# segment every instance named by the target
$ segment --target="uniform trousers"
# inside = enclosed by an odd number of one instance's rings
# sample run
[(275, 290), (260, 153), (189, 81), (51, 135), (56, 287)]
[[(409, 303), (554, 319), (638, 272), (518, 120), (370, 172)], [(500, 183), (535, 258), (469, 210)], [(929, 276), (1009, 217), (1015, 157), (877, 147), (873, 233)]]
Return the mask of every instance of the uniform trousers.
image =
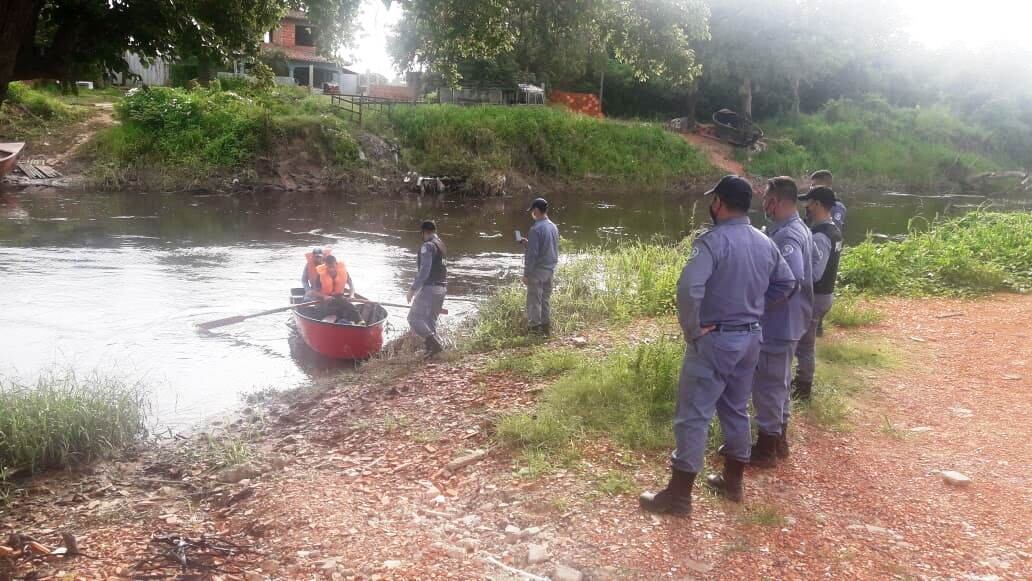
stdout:
[(814, 299), (814, 308), (811, 323), (800, 340), (796, 349), (796, 357), (797, 361), (796, 378), (799, 381), (812, 383), (815, 371), (815, 346), (817, 335), (817, 327), (819, 323), (830, 310), (833, 303), (833, 294), (815, 294)]
[(752, 392), (753, 405), (759, 430), (769, 435), (780, 435), (782, 423), (786, 423), (790, 414), (790, 399), (791, 365), (797, 342), (788, 340), (766, 339), (761, 343), (759, 359), (753, 381)]
[(553, 287), (554, 272), (546, 269), (538, 269), (531, 272), (527, 277), (527, 287), (526, 310), (529, 326), (533, 327), (550, 324), (551, 318), (550, 300)]
[(672, 455), (672, 466), (678, 470), (698, 474), (702, 470), (710, 421), (716, 411), (724, 436), (726, 456), (746, 462), (750, 459), (751, 439), (748, 404), (760, 350), (761, 333), (758, 329), (746, 331), (711, 332), (699, 338), (687, 348), (682, 367), (674, 423), (676, 448)]
[(419, 290), (413, 300), (408, 315), (408, 320), (410, 327), (416, 335), (422, 338), (437, 334), (437, 320), (443, 306), (447, 290), (445, 286), (426, 285)]

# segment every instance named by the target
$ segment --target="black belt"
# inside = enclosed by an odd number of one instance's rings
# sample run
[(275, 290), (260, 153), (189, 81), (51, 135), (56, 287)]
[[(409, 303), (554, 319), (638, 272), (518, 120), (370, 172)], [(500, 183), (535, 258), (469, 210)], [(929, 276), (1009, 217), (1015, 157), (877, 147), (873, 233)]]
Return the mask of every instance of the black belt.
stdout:
[(736, 325), (724, 324), (717, 324), (713, 325), (712, 332), (736, 332), (755, 331), (759, 331), (761, 327), (757, 321), (753, 323)]

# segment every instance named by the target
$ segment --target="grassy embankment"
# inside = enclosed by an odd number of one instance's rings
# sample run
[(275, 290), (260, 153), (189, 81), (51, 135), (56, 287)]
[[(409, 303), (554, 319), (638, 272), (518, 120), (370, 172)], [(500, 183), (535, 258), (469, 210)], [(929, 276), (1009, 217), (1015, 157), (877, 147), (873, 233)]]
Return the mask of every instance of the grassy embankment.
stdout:
[(95, 161), (93, 176), (98, 185), (117, 188), (133, 180), (157, 177), (168, 185), (215, 175), (254, 178), (257, 158), (294, 160), (290, 171), (361, 174), (371, 163), (362, 161), (355, 137), (361, 129), (398, 139), (403, 148), (402, 165), (397, 172), (412, 168), (424, 175), (467, 178), (475, 192), (491, 172), (510, 172), (568, 180), (595, 177), (631, 183), (659, 183), (705, 175), (710, 169), (703, 157), (687, 143), (657, 126), (597, 120), (551, 108), (513, 107), (397, 106), (390, 114), (369, 112), (364, 129), (355, 126), (324, 97), (291, 88), (262, 89), (235, 81), (230, 92), (223, 83), (192, 90), (157, 88), (132, 94), (115, 106), (120, 125), (104, 131), (94, 142)]
[(831, 101), (815, 114), (785, 117), (764, 121), (762, 125), (767, 136), (767, 150), (751, 156), (746, 165), (749, 172), (755, 175), (770, 176), (782, 175), (801, 176), (818, 169), (831, 169), (837, 177), (862, 186), (903, 187), (929, 191), (939, 188), (956, 188), (965, 177), (979, 172), (1018, 167), (994, 142), (991, 132), (964, 121), (944, 107), (912, 108), (897, 108), (877, 99), (872, 98), (860, 102), (848, 100)]
[(0, 138), (5, 141), (25, 141), (31, 144), (43, 141), (50, 134), (87, 117), (88, 113), (85, 109), (74, 105), (48, 91), (33, 89), (22, 83), (16, 82), (9, 85), (8, 100), (0, 106)]
[[(659, 316), (654, 322), (660, 336), (651, 341), (617, 346), (602, 357), (595, 351), (543, 346), (503, 351), (488, 369), (553, 379), (534, 410), (503, 416), (497, 426), (498, 439), (522, 452), (523, 472), (533, 474), (576, 459), (581, 445), (602, 436), (623, 450), (668, 450), (673, 444), (670, 429), (683, 348), (673, 313), (676, 281), (685, 256), (684, 247), (640, 245), (591, 255), (563, 265), (553, 305), (561, 333), (600, 323), (624, 323), (636, 317)], [(867, 243), (848, 249), (842, 263), (839, 299), (827, 321), (834, 326), (852, 327), (875, 323), (883, 316), (864, 299), (876, 295), (945, 296), (1024, 291), (1032, 286), (1032, 214), (974, 213), (914, 231), (905, 242)], [(832, 335), (819, 342), (815, 400), (801, 411), (820, 424), (836, 430), (848, 427), (850, 396), (864, 389), (866, 372), (897, 363), (885, 345)], [(486, 303), (471, 330), (473, 347), (485, 348), (520, 344), (524, 330), (518, 314), (522, 304), (520, 289), (507, 289)], [(719, 443), (719, 427), (715, 421), (710, 444)], [(599, 488), (608, 488), (618, 476), (608, 475)], [(606, 284), (621, 281), (613, 288)]]
[(491, 172), (518, 172), (525, 175), (570, 180), (597, 178), (624, 183), (643, 184), (668, 184), (680, 179), (692, 179), (711, 174), (713, 170), (701, 153), (679, 137), (654, 124), (602, 120), (575, 114), (553, 107), (463, 107), (439, 105), (396, 108), (390, 116), (381, 116), (374, 127), (397, 138), (409, 163), (425, 175), (453, 175), (471, 177), (474, 181)]
[(291, 88), (259, 89), (246, 83), (235, 83), (230, 91), (217, 81), (208, 89), (183, 90), (158, 87), (131, 93), (116, 105), (116, 116), (121, 123), (100, 133), (91, 144), (95, 159), (91, 173), (93, 182), (100, 187), (119, 188), (133, 181), (144, 181), (169, 186), (179, 185), (215, 176), (238, 175), (246, 179), (254, 176), (256, 159), (263, 156), (273, 159), (289, 159), (296, 169), (306, 163), (331, 170), (345, 171), (357, 166), (360, 151), (346, 122), (333, 112), (328, 99)]
[(145, 393), (140, 386), (96, 375), (79, 377), (70, 372), (53, 372), (43, 376), (34, 384), (24, 384), (10, 378), (0, 378), (0, 498), (4, 495), (4, 481), (13, 473), (33, 473), (50, 468), (74, 466), (100, 458), (122, 449), (138, 440), (144, 433), (147, 408)]

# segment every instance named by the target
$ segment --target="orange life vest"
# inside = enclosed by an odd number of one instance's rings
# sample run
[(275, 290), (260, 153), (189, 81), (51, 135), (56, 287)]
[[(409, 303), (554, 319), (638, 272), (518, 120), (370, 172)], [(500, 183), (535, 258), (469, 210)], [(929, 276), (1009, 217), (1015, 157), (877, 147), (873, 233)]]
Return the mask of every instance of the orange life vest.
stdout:
[(311, 252), (305, 253), (307, 274), (309, 282), (314, 286), (319, 277), (317, 270), (318, 266), (315, 261), (315, 255)]
[(349, 276), (345, 265), (342, 261), (338, 259), (336, 265), (336, 277), (332, 278), (329, 276), (327, 265), (319, 265), (316, 270), (319, 275), (320, 285), (320, 292), (326, 295), (335, 295), (342, 294), (349, 279)]

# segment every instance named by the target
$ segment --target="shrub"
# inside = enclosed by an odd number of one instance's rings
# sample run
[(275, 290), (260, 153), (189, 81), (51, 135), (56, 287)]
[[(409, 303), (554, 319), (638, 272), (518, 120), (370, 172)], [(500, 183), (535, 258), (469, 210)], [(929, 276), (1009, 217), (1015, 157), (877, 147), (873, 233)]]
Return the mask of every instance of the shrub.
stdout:
[(145, 432), (146, 400), (141, 386), (97, 375), (80, 377), (70, 372), (54, 372), (42, 376), (33, 386), (0, 377), (0, 473), (14, 469), (27, 469), (32, 472), (48, 468), (70, 466), (102, 457), (133, 443)]

